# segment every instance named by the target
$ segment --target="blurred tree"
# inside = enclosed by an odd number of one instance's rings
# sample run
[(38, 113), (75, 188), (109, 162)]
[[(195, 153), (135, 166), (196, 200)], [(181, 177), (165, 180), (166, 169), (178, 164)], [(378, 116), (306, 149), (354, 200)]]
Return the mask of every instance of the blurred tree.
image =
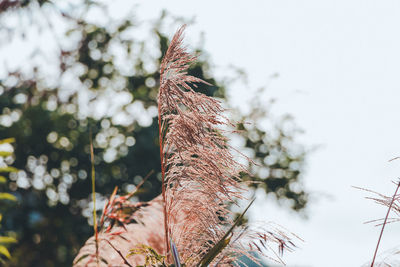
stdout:
[(256, 182), (250, 186), (254, 188), (260, 187), (264, 189), (266, 193), (273, 193), (279, 201), (290, 207), (294, 210), (298, 211), (304, 208), (307, 202), (308, 195), (304, 190), (298, 180), (299, 176), (303, 170), (304, 159), (306, 155), (305, 151), (302, 145), (298, 144), (295, 139), (296, 134), (300, 131), (294, 123), (293, 118), (289, 115), (282, 116), (277, 122), (273, 120), (272, 116), (269, 111), (276, 100), (272, 99), (267, 103), (261, 102), (263, 92), (265, 88), (260, 88), (253, 98), (251, 99), (252, 107), (248, 113), (241, 115), (240, 120), (245, 123), (238, 123), (238, 127), (244, 148), (250, 149), (250, 154), (255, 164), (249, 166), (251, 176), (247, 175), (242, 179)]
[(10, 144), (16, 140), (12, 138), (9, 138), (0, 140), (0, 205), (0, 264), (5, 264), (7, 260), (11, 258), (11, 256), (8, 247), (11, 244), (16, 243), (16, 239), (12, 236), (16, 234), (12, 232), (5, 233), (1, 227), (3, 216), (7, 218), (7, 212), (12, 206), (16, 202), (16, 197), (8, 192), (8, 188), (6, 187), (8, 179), (7, 177), (9, 173), (18, 171), (13, 167), (7, 166), (12, 160), (12, 156), (13, 152)]
[[(146, 201), (160, 193), (159, 158), (156, 99), (159, 82), (158, 66), (167, 46), (168, 39), (163, 33), (166, 26), (174, 27), (167, 32), (172, 33), (178, 23), (163, 13), (159, 21), (148, 24), (137, 22), (132, 14), (116, 18), (109, 14), (109, 6), (90, 1), (41, 1), (7, 0), (0, 3), (0, 42), (2, 46), (4, 68), (0, 73), (0, 136), (13, 136), (16, 140), (14, 166), (21, 170), (10, 175), (9, 187), (20, 200), (19, 207), (8, 213), (7, 227), (20, 235), (10, 266), (70, 266), (74, 256), (92, 231), (87, 222), (91, 223), (91, 188), (88, 173), (90, 169), (89, 150), (89, 131), (93, 134), (95, 151), (97, 206), (101, 210), (105, 195), (110, 194), (116, 184), (122, 192), (129, 192), (153, 169), (156, 173), (144, 185), (139, 198)], [(286, 132), (278, 123), (274, 130), (280, 134), (272, 136), (256, 123), (249, 125), (244, 123), (240, 125), (245, 140), (244, 146), (253, 151), (254, 159), (259, 165), (253, 166), (255, 177), (245, 177), (260, 182), (254, 186), (262, 186), (266, 192), (274, 194), (278, 199), (289, 200), (291, 209), (301, 210), (307, 202), (307, 194), (303, 191), (300, 179), (305, 153), (302, 147), (295, 152), (289, 147), (295, 144), (293, 131)], [(199, 86), (198, 90), (206, 94), (225, 98), (224, 81), (215, 81), (206, 56), (202, 51), (200, 61), (190, 69), (191, 74), (216, 86)], [(244, 121), (258, 118), (254, 112), (243, 117)]]

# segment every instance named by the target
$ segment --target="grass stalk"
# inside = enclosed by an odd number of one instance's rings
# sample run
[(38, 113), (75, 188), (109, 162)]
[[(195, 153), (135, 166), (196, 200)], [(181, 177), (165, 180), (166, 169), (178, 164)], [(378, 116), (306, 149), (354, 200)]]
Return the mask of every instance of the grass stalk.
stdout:
[(99, 254), (98, 235), (97, 220), (96, 211), (96, 201), (95, 182), (95, 177), (94, 158), (94, 154), (92, 137), (92, 133), (90, 131), (90, 147), (91, 167), (91, 174), (92, 190), (93, 210), (93, 225), (95, 236), (96, 256), (97, 267), (98, 265), (99, 267)]
[(400, 186), (400, 182), (398, 182), (397, 185), (396, 189), (393, 195), (392, 199), (388, 208), (388, 210), (382, 226), (380, 234), (378, 240), (376, 248), (374, 254), (371, 264), (371, 267), (375, 266), (374, 265), (377, 254), (379, 248), (380, 242), (381, 241), (384, 229), (387, 223), (387, 220), (391, 210), (393, 204), (396, 198), (397, 193)]
[(168, 239), (169, 241), (167, 218), (166, 202), (165, 173), (164, 157), (163, 144), (163, 126), (161, 122), (161, 106), (159, 102), (158, 107), (158, 118), (159, 136), (160, 156), (161, 165), (162, 183), (162, 188), (163, 208), (164, 223), (165, 239), (166, 249), (165, 254), (167, 258), (167, 263), (169, 259), (169, 244)]

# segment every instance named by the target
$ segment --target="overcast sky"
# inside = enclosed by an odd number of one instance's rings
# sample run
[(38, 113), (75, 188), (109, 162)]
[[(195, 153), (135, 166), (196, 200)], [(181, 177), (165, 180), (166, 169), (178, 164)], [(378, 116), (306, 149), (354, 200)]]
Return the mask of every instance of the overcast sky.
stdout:
[[(200, 33), (204, 33), (205, 41), (204, 46), (210, 55), (218, 75), (224, 76), (224, 67), (232, 64), (245, 70), (248, 74), (251, 89), (266, 85), (271, 74), (279, 72), (279, 77), (269, 85), (265, 98), (276, 97), (278, 101), (274, 109), (275, 114), (291, 113), (300, 127), (305, 131), (300, 140), (310, 147), (320, 146), (309, 156), (307, 170), (304, 176), (305, 185), (314, 196), (308, 210), (308, 221), (277, 206), (261, 193), (250, 213), (255, 220), (274, 220), (303, 237), (305, 242), (300, 249), (284, 258), (289, 266), (359, 266), (371, 259), (380, 229), (362, 223), (368, 220), (384, 217), (386, 210), (363, 198), (365, 194), (350, 187), (357, 186), (370, 188), (391, 195), (395, 189), (391, 181), (400, 177), (400, 160), (388, 163), (389, 159), (400, 155), (400, 119), (399, 114), (400, 90), (400, 1), (303, 0), (217, 1), (161, 1), (149, 0), (140, 2), (137, 13), (139, 19), (156, 18), (162, 9), (167, 9), (171, 14), (190, 18), (195, 16), (195, 23), (187, 29), (187, 43), (196, 46)], [(395, 223), (386, 228), (381, 247), (381, 252), (399, 243), (400, 225)], [(230, 93), (236, 103), (249, 96), (253, 92), (236, 85)], [(175, 29), (170, 29), (171, 36)]]

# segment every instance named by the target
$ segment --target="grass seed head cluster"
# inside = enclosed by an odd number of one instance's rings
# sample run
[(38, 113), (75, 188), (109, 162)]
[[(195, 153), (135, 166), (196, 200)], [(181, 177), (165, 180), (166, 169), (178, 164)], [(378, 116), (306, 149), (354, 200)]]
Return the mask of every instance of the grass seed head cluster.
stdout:
[[(74, 266), (94, 266), (103, 264), (127, 266), (239, 266), (241, 256), (246, 256), (259, 264), (254, 252), (283, 263), (280, 257), (285, 250), (291, 250), (295, 246), (292, 240), (298, 238), (275, 224), (270, 224), (259, 227), (239, 225), (242, 217), (250, 205), (244, 211), (236, 220), (229, 207), (242, 199), (247, 188), (241, 181), (241, 172), (247, 172), (246, 167), (236, 161), (223, 129), (233, 125), (223, 114), (224, 110), (218, 100), (195, 91), (196, 84), (207, 82), (187, 74), (190, 65), (196, 60), (196, 56), (189, 53), (183, 45), (183, 33), (186, 26), (182, 26), (175, 34), (161, 63), (160, 76), (160, 87), (158, 97), (158, 114), (162, 185), (162, 195), (147, 203), (135, 204), (128, 216), (117, 211), (132, 206), (127, 197), (117, 202), (114, 193), (106, 207), (100, 223), (101, 228), (95, 238), (89, 239), (76, 258)], [(104, 222), (108, 220), (108, 227), (103, 229)]]

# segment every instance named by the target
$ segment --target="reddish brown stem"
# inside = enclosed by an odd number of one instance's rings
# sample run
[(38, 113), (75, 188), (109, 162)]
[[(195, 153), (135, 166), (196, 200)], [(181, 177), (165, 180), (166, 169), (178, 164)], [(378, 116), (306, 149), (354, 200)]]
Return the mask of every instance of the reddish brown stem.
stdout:
[(164, 157), (163, 146), (163, 131), (161, 121), (161, 111), (160, 102), (158, 105), (158, 118), (159, 136), (160, 156), (161, 164), (162, 184), (162, 188), (163, 206), (164, 224), (165, 234), (165, 238), (166, 250), (165, 254), (167, 257), (167, 263), (168, 261), (169, 256), (168, 255), (169, 251), (168, 232), (167, 217), (166, 202), (165, 173)]
[(387, 220), (390, 213), (390, 211), (395, 200), (398, 190), (400, 186), (400, 182), (398, 182), (397, 185), (396, 189), (391, 201), (385, 218), (383, 223), (379, 237), (376, 248), (374, 254), (373, 259), (371, 265), (371, 267), (375, 266), (374, 265), (378, 250), (383, 233), (386, 223), (387, 225)]
[(129, 266), (129, 267), (133, 267), (124, 256), (121, 251), (116, 248), (109, 240), (105, 239), (105, 241), (107, 241), (110, 246), (116, 251), (123, 260), (125, 264)]

